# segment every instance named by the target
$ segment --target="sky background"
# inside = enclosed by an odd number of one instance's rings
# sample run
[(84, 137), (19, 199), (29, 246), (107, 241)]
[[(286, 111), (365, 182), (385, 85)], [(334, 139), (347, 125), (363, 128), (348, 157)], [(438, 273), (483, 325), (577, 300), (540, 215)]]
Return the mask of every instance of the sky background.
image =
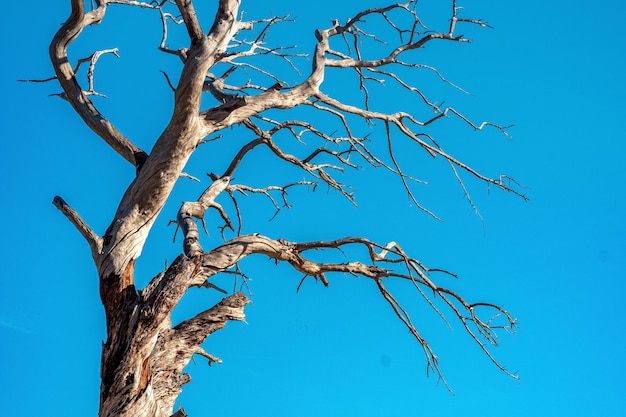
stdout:
[[(476, 133), (452, 117), (430, 130), (446, 150), (488, 175), (508, 174), (526, 187), (529, 203), (464, 176), (485, 223), (475, 215), (446, 166), (399, 142), (400, 155), (412, 174), (431, 183), (415, 188), (419, 200), (445, 221), (436, 221), (409, 205), (400, 183), (380, 170), (366, 169), (340, 177), (356, 188), (357, 208), (321, 186), (314, 194), (302, 188), (289, 193), (293, 209), (283, 211), (270, 223), (274, 208), (263, 198), (250, 198), (244, 231), (297, 240), (319, 240), (358, 234), (383, 243), (393, 240), (428, 266), (449, 269), (460, 276), (458, 282), (440, 275), (437, 282), (457, 290), (470, 300), (503, 304), (520, 322), (516, 334), (502, 334), (495, 358), (521, 377), (514, 381), (495, 368), (455, 322), (452, 330), (423, 306), (409, 287), (391, 284), (413, 313), (413, 319), (440, 358), (440, 366), (455, 395), (451, 395), (435, 376), (426, 377), (423, 353), (368, 280), (335, 275), (328, 289), (308, 279), (296, 295), (300, 274), (260, 257), (245, 263), (253, 304), (247, 308), (247, 323), (232, 323), (209, 338), (204, 348), (225, 362), (210, 367), (199, 357), (187, 367), (193, 379), (178, 399), (189, 415), (356, 416), (364, 417), (391, 416), (611, 416), (626, 415), (624, 295), (626, 288), (626, 192), (624, 167), (626, 136), (624, 132), (626, 51), (622, 42), (626, 1), (544, 1), (512, 2), (466, 0), (463, 16), (485, 19), (494, 29), (460, 29), (473, 44), (434, 44), (414, 55), (419, 62), (437, 66), (447, 78), (473, 94), (467, 95), (437, 83), (427, 72), (414, 79), (431, 95), (464, 112), (473, 120), (512, 124), (510, 140), (492, 129)], [(85, 241), (51, 203), (54, 194), (63, 196), (99, 234), (103, 233), (134, 170), (87, 129), (64, 101), (47, 95), (60, 91), (56, 84), (24, 84), (15, 80), (52, 76), (47, 50), (50, 39), (69, 13), (69, 2), (34, 1), (25, 6), (8, 1), (1, 30), (5, 46), (0, 74), (2, 138), (0, 148), (2, 234), (0, 276), (0, 415), (43, 416), (97, 416), (99, 392), (99, 356), (105, 329), (96, 273)], [(121, 59), (103, 56), (96, 73), (96, 88), (110, 98), (94, 100), (104, 114), (143, 149), (148, 149), (168, 120), (172, 99), (159, 69), (176, 75), (177, 59), (159, 55), (160, 26), (156, 14), (117, 6), (109, 9), (104, 25), (84, 32), (84, 41), (69, 49), (74, 60), (96, 49), (119, 47)], [(153, 230), (137, 267), (137, 283), (142, 286), (180, 252), (181, 239), (172, 244), (173, 227), (167, 227), (182, 200), (195, 200), (208, 184), (204, 173), (223, 170), (227, 163), (218, 152), (234, 151), (225, 141), (206, 145), (190, 162), (186, 172), (204, 179), (202, 184), (181, 180)], [(360, 8), (387, 4), (371, 1), (355, 4), (319, 0), (314, 11), (303, 2), (242, 2), (251, 17), (289, 14), (297, 21), (269, 37), (273, 43), (284, 39), (311, 53), (314, 27), (328, 27), (331, 18), (346, 19)], [(235, 175), (238, 182), (259, 185), (295, 171), (276, 167), (262, 151)], [(193, 289), (173, 315), (176, 322), (220, 300), (220, 294)], [(413, 99), (392, 88), (378, 91), (379, 109), (416, 107)], [(322, 90), (335, 97), (354, 99), (348, 82), (330, 76)], [(202, 241), (205, 249), (220, 243), (217, 215), (206, 217), (211, 235)], [(429, 11), (424, 22), (435, 27), (443, 22)], [(230, 289), (233, 279), (225, 276), (215, 282)], [(206, 26), (213, 13), (199, 6)], [(436, 1), (422, 1), (427, 9)]]

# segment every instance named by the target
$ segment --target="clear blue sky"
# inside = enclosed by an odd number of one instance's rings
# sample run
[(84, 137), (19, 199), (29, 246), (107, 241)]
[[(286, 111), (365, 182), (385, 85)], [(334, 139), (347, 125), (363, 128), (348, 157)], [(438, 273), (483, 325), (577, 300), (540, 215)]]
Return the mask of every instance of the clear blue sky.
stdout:
[[(248, 264), (253, 297), (247, 324), (233, 323), (209, 338), (204, 348), (225, 362), (208, 368), (202, 357), (188, 367), (193, 379), (178, 400), (190, 415), (371, 417), (440, 416), (611, 416), (626, 415), (626, 330), (622, 318), (626, 288), (626, 175), (623, 168), (626, 146), (623, 120), (626, 109), (626, 50), (623, 44), (625, 2), (619, 0), (589, 1), (514, 2), (463, 0), (466, 15), (488, 21), (495, 30), (467, 30), (474, 43), (424, 50), (424, 62), (433, 63), (450, 79), (474, 95), (464, 96), (444, 87), (433, 91), (475, 119), (514, 124), (511, 141), (493, 131), (475, 134), (452, 119), (435, 130), (440, 144), (489, 175), (507, 173), (528, 187), (529, 203), (468, 180), (485, 225), (471, 212), (453, 178), (416, 151), (414, 173), (432, 183), (418, 189), (421, 200), (446, 221), (438, 223), (408, 205), (399, 185), (373, 171), (347, 175), (355, 185), (359, 206), (355, 209), (323, 188), (311, 195), (294, 190), (293, 208), (267, 223), (273, 212), (266, 200), (254, 200), (258, 214), (246, 226), (275, 238), (314, 240), (358, 234), (383, 242), (394, 240), (428, 265), (450, 269), (462, 278), (449, 284), (471, 299), (501, 303), (519, 319), (518, 333), (503, 336), (494, 356), (521, 377), (519, 383), (496, 370), (456, 324), (450, 331), (435, 315), (408, 301), (419, 326), (439, 356), (441, 367), (456, 395), (452, 396), (434, 377), (426, 378), (423, 354), (367, 279), (333, 276), (330, 289), (307, 281), (296, 295), (299, 274), (258, 257)], [(68, 15), (69, 1), (40, 1), (5, 4), (3, 64), (0, 68), (2, 135), (0, 157), (2, 227), (0, 281), (0, 415), (83, 417), (98, 414), (100, 344), (105, 335), (96, 274), (86, 243), (51, 203), (54, 194), (62, 195), (100, 234), (105, 230), (123, 190), (133, 176), (132, 168), (85, 128), (64, 101), (47, 95), (59, 91), (55, 84), (21, 84), (16, 79), (50, 77), (47, 49), (51, 36)], [(158, 69), (173, 71), (177, 63), (171, 57), (167, 68), (144, 64), (158, 58), (159, 25), (157, 17), (126, 10), (110, 7), (106, 21), (118, 30), (108, 39), (99, 36), (107, 27), (89, 29), (84, 37), (98, 48), (120, 47), (121, 58), (102, 57), (95, 86), (110, 98), (97, 101), (102, 111), (141, 146), (147, 149), (167, 121), (171, 100)], [(358, 6), (322, 0), (313, 12), (302, 2), (267, 1), (241, 7), (255, 16), (288, 13), (295, 18), (289, 40), (309, 52), (313, 41), (312, 28), (352, 15)], [(180, 241), (171, 244), (173, 228), (166, 226), (182, 200), (196, 199), (202, 186), (184, 180), (157, 223), (138, 266), (138, 282), (144, 283), (180, 252)], [(194, 289), (174, 317), (178, 319), (220, 299), (217, 295)], [(192, 159), (187, 171), (196, 176), (223, 168), (214, 157)], [(220, 242), (213, 216), (206, 247)], [(88, 43), (69, 50), (74, 59), (88, 54)], [(326, 91), (339, 95), (342, 84), (330, 82)], [(238, 179), (254, 178), (256, 167), (249, 167)], [(406, 104), (389, 96), (390, 105)]]

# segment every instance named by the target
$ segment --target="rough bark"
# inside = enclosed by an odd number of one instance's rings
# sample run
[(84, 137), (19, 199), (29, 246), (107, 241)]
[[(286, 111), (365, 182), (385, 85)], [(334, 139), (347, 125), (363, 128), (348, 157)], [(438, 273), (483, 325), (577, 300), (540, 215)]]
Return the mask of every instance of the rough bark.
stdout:
[[(435, 41), (464, 42), (468, 40), (454, 32), (458, 23), (484, 25), (482, 21), (460, 18), (455, 0), (451, 2), (449, 31), (438, 33), (421, 26), (413, 1), (362, 11), (342, 24), (336, 20), (330, 28), (316, 30), (310, 72), (296, 85), (287, 88), (280, 80), (268, 87), (261, 84), (230, 85), (227, 78), (242, 65), (271, 78), (271, 70), (252, 66), (244, 60), (265, 53), (290, 62), (291, 56), (280, 48), (272, 49), (264, 44), (265, 33), (282, 18), (254, 21), (241, 21), (240, 0), (218, 0), (212, 27), (206, 32), (201, 26), (191, 0), (149, 2), (118, 0), (96, 0), (94, 9), (86, 12), (83, 0), (71, 0), (71, 14), (51, 42), (50, 55), (55, 74), (63, 92), (59, 95), (68, 101), (87, 126), (116, 152), (136, 167), (136, 176), (126, 190), (106, 232), (99, 237), (62, 198), (56, 197), (53, 202), (89, 243), (98, 272), (101, 298), (106, 314), (107, 339), (102, 348), (100, 416), (158, 416), (185, 415), (181, 409), (174, 414), (174, 402), (190, 377), (182, 371), (195, 353), (213, 362), (222, 362), (202, 349), (201, 345), (210, 334), (224, 327), (229, 320), (243, 320), (247, 296), (239, 292), (226, 296), (221, 302), (174, 326), (169, 315), (191, 286), (214, 288), (208, 279), (217, 274), (227, 272), (248, 255), (262, 255), (291, 265), (295, 271), (329, 285), (329, 274), (338, 272), (365, 277), (374, 281), (382, 297), (423, 347), (429, 367), (442, 378), (435, 355), (406, 312), (384, 285), (386, 278), (405, 280), (438, 312), (433, 300), (440, 299), (500, 370), (508, 373), (492, 356), (486, 345), (496, 345), (495, 329), (514, 327), (515, 321), (506, 311), (494, 304), (466, 302), (459, 294), (434, 284), (428, 269), (393, 242), (383, 246), (362, 238), (348, 237), (330, 241), (290, 242), (261, 235), (242, 235), (238, 198), (249, 193), (262, 193), (280, 208), (272, 196), (279, 192), (286, 203), (286, 188), (315, 182), (303, 181), (258, 189), (232, 182), (233, 174), (252, 149), (265, 145), (279, 162), (295, 165), (317, 182), (325, 183), (353, 201), (350, 188), (333, 177), (332, 170), (356, 167), (351, 158), (360, 158), (372, 166), (381, 166), (398, 175), (413, 203), (430, 213), (417, 202), (408, 183), (412, 180), (395, 160), (391, 136), (399, 136), (448, 163), (459, 180), (457, 169), (506, 191), (521, 195), (503, 176), (493, 178), (482, 174), (445, 152), (429, 135), (418, 131), (450, 114), (459, 117), (476, 131), (491, 126), (504, 132), (504, 128), (488, 122), (475, 124), (453, 108), (439, 108), (421, 92), (393, 73), (392, 64), (417, 69), (425, 67), (402, 59), (406, 53)], [(121, 4), (159, 11), (164, 26), (160, 50), (180, 57), (183, 66), (175, 89), (172, 117), (148, 154), (137, 147), (97, 110), (89, 96), (93, 94), (93, 70), (88, 73), (90, 89), (81, 88), (66, 50), (86, 26), (103, 22), (109, 4)], [(168, 199), (190, 156), (207, 136), (236, 125), (255, 137), (238, 151), (222, 175), (211, 174), (213, 182), (197, 200), (183, 203), (175, 220), (184, 237), (181, 255), (141, 291), (135, 287), (134, 270), (149, 232)], [(436, 115), (423, 121), (406, 112), (388, 113), (371, 109), (366, 83), (374, 77), (385, 78), (416, 94)], [(355, 70), (365, 96), (363, 106), (337, 101), (321, 90), (328, 67)], [(262, 115), (268, 109), (289, 109), (302, 105), (336, 117), (346, 128), (342, 135), (331, 135), (309, 122), (298, 120), (275, 121)], [(359, 40), (370, 35), (361, 29), (369, 18), (380, 18), (397, 37), (395, 46), (377, 59), (362, 60)], [(353, 135), (347, 116), (381, 121), (386, 128), (389, 159), (373, 153), (364, 138)], [(206, 210), (215, 208), (234, 235), (207, 252), (201, 245), (197, 220), (203, 223)], [(319, 263), (305, 258), (308, 250), (339, 250), (346, 246), (363, 247), (364, 259), (346, 263)], [(319, 141), (307, 155), (294, 155), (283, 150), (272, 138), (283, 131), (300, 140), (305, 133)], [(168, 22), (179, 14), (189, 36), (189, 45), (174, 51), (166, 48)], [(226, 193), (234, 203), (238, 227), (216, 200)], [(479, 318), (477, 308), (486, 307), (505, 319), (501, 325)], [(330, 44), (334, 38), (353, 40), (354, 48), (343, 52)], [(395, 26), (393, 13), (401, 13), (411, 21), (408, 27)], [(240, 31), (258, 31), (254, 42), (238, 40)], [(231, 66), (220, 78), (211, 73), (217, 63)], [(203, 93), (210, 92), (218, 103), (212, 107), (203, 103)], [(98, 51), (87, 60), (94, 66), (102, 51)]]

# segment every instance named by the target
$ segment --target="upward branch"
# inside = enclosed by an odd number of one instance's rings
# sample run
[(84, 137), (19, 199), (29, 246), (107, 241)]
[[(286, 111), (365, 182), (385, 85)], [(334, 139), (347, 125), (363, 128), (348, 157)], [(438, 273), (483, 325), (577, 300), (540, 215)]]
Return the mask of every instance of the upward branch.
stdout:
[(79, 215), (76, 211), (69, 206), (60, 196), (54, 196), (53, 203), (68, 219), (72, 223), (85, 239), (88, 243), (91, 249), (93, 258), (97, 262), (102, 250), (102, 240), (89, 226)]

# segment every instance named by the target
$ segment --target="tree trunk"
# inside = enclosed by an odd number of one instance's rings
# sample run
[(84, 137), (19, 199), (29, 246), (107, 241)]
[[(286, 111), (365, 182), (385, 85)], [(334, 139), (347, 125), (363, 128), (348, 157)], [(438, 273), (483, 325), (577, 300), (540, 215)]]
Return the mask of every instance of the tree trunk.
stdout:
[[(101, 277), (101, 293), (106, 312), (108, 338), (102, 349), (100, 409), (100, 417), (144, 416), (167, 417), (172, 415), (175, 401), (182, 390), (182, 386), (192, 379), (183, 370), (195, 353), (204, 356), (211, 362), (221, 361), (207, 353), (199, 346), (207, 336), (224, 327), (227, 320), (245, 320), (243, 309), (249, 299), (241, 292), (227, 297), (210, 309), (172, 328), (169, 312), (155, 311), (155, 305), (168, 305), (161, 303), (152, 304), (157, 300), (155, 290), (159, 290), (160, 279), (138, 293), (128, 279), (133, 272), (132, 262), (122, 276)], [(198, 273), (198, 259), (194, 261), (184, 256), (179, 257), (161, 278), (173, 282), (187, 281)]]

